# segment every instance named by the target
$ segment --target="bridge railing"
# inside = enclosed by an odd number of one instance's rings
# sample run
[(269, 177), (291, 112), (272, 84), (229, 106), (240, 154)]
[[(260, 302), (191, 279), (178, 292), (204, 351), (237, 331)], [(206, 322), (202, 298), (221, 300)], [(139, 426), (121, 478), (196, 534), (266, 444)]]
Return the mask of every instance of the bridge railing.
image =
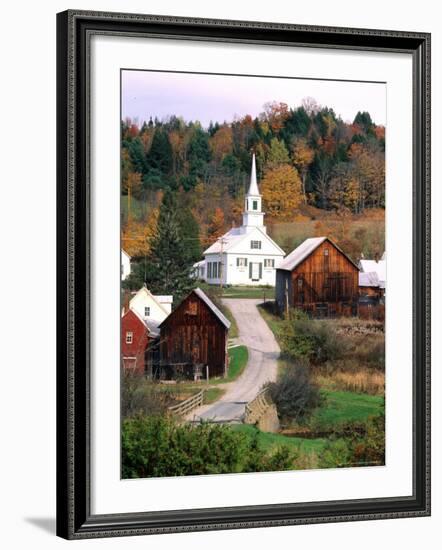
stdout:
[(263, 388), (257, 395), (254, 399), (246, 404), (245, 410), (244, 423), (249, 424), (254, 424), (259, 421), (262, 415), (267, 412), (268, 408), (272, 405), (272, 401), (268, 393), (268, 388)]
[(200, 390), (198, 393), (192, 396), (181, 403), (175, 405), (168, 408), (168, 413), (181, 416), (184, 416), (190, 412), (194, 409), (202, 405), (204, 397), (204, 390)]

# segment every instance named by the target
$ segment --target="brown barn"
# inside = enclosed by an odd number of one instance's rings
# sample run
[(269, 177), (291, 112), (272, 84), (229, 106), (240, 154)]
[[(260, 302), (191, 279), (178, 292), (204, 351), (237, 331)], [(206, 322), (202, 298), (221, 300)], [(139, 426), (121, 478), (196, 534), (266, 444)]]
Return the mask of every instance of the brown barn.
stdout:
[(283, 312), (289, 307), (295, 307), (301, 309), (314, 316), (325, 317), (339, 315), (353, 315), (357, 314), (359, 268), (336, 244), (327, 237), (308, 238), (287, 256), (277, 269), (276, 278), (276, 299), (279, 309)]
[(201, 289), (195, 288), (160, 325), (161, 343), (161, 363), (163, 372), (168, 372), (170, 377), (175, 377), (181, 373), (186, 376), (194, 376), (199, 371), (205, 377), (205, 368), (209, 367), (209, 376), (226, 376), (228, 367), (227, 341), (230, 325), (229, 321)]

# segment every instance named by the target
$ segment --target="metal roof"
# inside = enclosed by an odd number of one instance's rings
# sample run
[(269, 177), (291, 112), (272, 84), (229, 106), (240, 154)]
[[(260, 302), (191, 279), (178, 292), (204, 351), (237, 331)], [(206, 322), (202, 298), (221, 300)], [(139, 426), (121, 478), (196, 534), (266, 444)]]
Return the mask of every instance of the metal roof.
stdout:
[(243, 232), (241, 227), (236, 227), (231, 229), (216, 241), (208, 248), (204, 251), (203, 255), (214, 253), (221, 253), (221, 239), (222, 241), (222, 248), (223, 252), (227, 251), (247, 236), (247, 233)]
[(326, 240), (340, 252), (359, 270), (359, 266), (353, 262), (349, 256), (329, 238), (325, 236), (320, 237), (308, 238), (289, 254), (282, 262), (277, 269), (291, 271), (301, 263), (320, 245)]
[(366, 287), (379, 287), (379, 280), (378, 276), (376, 272), (360, 272), (359, 275), (359, 286)]
[(203, 300), (206, 304), (226, 327), (228, 330), (232, 324), (230, 322), (219, 309), (201, 289), (198, 287), (192, 291)]
[(328, 238), (326, 237), (318, 237), (314, 238), (308, 238), (290, 253), (281, 263), (278, 268), (279, 269), (287, 270), (291, 271), (305, 259), (321, 244)]
[(362, 271), (366, 273), (370, 273), (374, 272), (377, 273), (378, 278), (380, 282), (385, 284), (386, 280), (386, 260), (382, 260), (378, 261), (374, 260), (369, 260), (361, 259), (359, 262), (359, 266)]
[[(198, 287), (190, 292), (188, 296), (194, 292), (199, 298), (205, 302), (205, 303), (218, 318), (228, 330), (231, 325), (230, 321), (227, 319), (219, 309), (201, 289)], [(159, 327), (163, 326), (173, 314), (172, 312), (160, 323)]]

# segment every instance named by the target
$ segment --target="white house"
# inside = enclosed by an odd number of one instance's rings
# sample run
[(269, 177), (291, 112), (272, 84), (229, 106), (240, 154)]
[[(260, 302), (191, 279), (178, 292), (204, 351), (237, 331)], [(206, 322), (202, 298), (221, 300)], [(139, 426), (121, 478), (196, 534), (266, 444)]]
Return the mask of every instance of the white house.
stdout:
[(231, 229), (210, 246), (204, 253), (204, 260), (195, 264), (196, 272), (200, 278), (211, 284), (240, 285), (266, 285), (275, 286), (276, 270), (284, 257), (284, 251), (267, 235), (262, 208), (262, 198), (257, 185), (255, 157), (253, 154), (250, 184), (245, 200), (242, 226)]
[(121, 249), (121, 280), (124, 280), (123, 281), (130, 275), (131, 271), (131, 258), (127, 253), (125, 250)]
[(129, 309), (134, 311), (149, 327), (157, 327), (171, 312), (172, 308), (173, 296), (160, 296), (154, 295), (148, 290), (146, 286), (143, 286), (132, 298), (129, 303)]

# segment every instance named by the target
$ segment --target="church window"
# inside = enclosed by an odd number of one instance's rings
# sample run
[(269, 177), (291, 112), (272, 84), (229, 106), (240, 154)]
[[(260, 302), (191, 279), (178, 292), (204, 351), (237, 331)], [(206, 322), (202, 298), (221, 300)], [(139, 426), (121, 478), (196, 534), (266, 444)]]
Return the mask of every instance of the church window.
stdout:
[(252, 205), (253, 205), (252, 208), (254, 210), (258, 210), (258, 202), (257, 200), (253, 200)]
[(251, 242), (251, 249), (261, 249), (261, 241), (253, 240)]
[(264, 259), (264, 267), (267, 268), (274, 268), (275, 264), (275, 260), (273, 259)]
[(150, 307), (146, 306), (144, 308), (144, 313), (145, 317), (151, 316), (150, 315)]
[(247, 267), (247, 258), (237, 258), (237, 267)]

